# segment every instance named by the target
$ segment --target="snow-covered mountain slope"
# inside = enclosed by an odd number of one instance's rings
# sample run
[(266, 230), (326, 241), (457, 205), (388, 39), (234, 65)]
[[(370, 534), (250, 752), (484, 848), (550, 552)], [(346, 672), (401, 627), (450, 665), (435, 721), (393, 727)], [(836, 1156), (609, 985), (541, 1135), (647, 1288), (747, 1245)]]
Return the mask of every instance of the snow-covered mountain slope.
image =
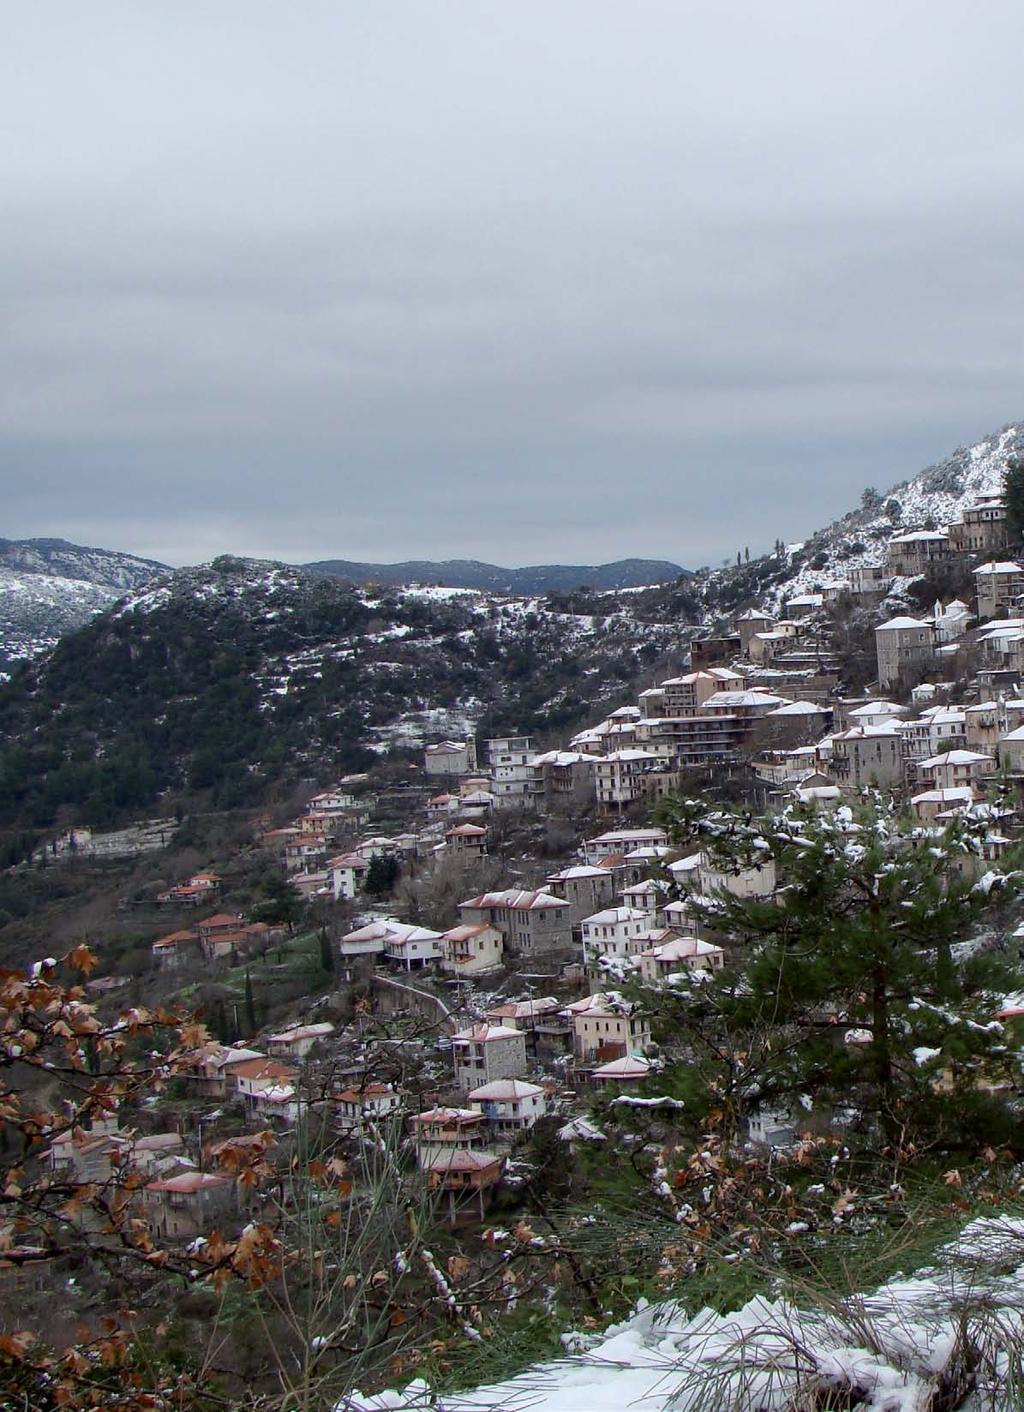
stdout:
[(809, 540), (786, 549), (794, 571), (784, 586), (785, 594), (812, 591), (815, 584), (846, 577), (852, 567), (883, 562), (886, 544), (892, 535), (926, 527), (941, 528), (960, 518), (964, 510), (983, 496), (1001, 492), (1007, 461), (1024, 453), (1024, 422), (1008, 425), (970, 447), (957, 449), (950, 457), (880, 494), (878, 500), (851, 512), (814, 534)]
[(11, 540), (0, 538), (0, 564), (10, 569), (65, 579), (85, 581), (123, 593), (140, 587), (158, 574), (169, 572), (168, 565), (121, 552), (77, 545), (62, 539), (46, 538)]
[(34, 657), (53, 646), (60, 637), (84, 624), (127, 592), (141, 588), (156, 576), (170, 572), (163, 564), (114, 551), (76, 545), (61, 539), (0, 540), (0, 670), (18, 659)]
[(971, 446), (955, 450), (949, 458), (884, 491), (866, 489), (860, 506), (811, 535), (807, 540), (783, 546), (779, 551), (742, 565), (715, 570), (690, 581), (692, 589), (702, 596), (710, 622), (755, 602), (772, 612), (783, 599), (848, 579), (852, 568), (882, 564), (890, 537), (916, 529), (941, 528), (961, 518), (965, 509), (983, 496), (1000, 493), (1008, 460), (1024, 455), (1024, 422), (1010, 424)]

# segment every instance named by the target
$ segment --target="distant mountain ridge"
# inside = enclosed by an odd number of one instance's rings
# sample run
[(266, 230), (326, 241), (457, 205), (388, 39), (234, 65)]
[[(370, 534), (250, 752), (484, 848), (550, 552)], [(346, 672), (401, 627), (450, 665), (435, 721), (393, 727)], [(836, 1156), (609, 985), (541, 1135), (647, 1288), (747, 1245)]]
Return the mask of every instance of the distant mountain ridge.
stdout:
[(63, 636), (81, 626), (127, 593), (135, 591), (170, 571), (164, 564), (116, 551), (77, 545), (58, 538), (0, 539), (0, 672), (17, 660), (36, 656), (54, 645)]
[(324, 560), (301, 565), (306, 571), (358, 584), (372, 583), (390, 586), (418, 583), (517, 595), (570, 591), (585, 586), (601, 591), (611, 591), (670, 582), (690, 575), (689, 571), (672, 562), (632, 558), (599, 565), (543, 565), (507, 568), (476, 560), (413, 561), (379, 564), (342, 560)]
[(59, 538), (36, 538), (16, 540), (0, 538), (0, 564), (13, 570), (87, 582), (121, 592), (136, 590), (156, 575), (170, 572), (170, 566), (130, 554), (101, 548), (81, 546)]

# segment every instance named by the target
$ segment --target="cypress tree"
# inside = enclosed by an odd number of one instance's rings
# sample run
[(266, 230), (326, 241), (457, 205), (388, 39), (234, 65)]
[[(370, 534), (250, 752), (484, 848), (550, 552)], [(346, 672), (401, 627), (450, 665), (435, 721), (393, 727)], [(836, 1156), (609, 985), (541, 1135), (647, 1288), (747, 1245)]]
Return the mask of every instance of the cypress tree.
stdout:
[(253, 990), (251, 976), (247, 969), (245, 976), (245, 984), (244, 999), (246, 1018), (250, 1035), (256, 1032), (257, 1026)]

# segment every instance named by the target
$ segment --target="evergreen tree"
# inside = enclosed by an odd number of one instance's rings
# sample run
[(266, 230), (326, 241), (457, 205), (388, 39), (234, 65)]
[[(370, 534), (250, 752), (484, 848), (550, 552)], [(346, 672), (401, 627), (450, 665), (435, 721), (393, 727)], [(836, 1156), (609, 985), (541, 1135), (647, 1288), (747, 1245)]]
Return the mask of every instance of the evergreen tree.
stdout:
[(294, 931), (295, 925), (303, 911), (303, 900), (301, 895), (292, 883), (279, 872), (272, 871), (261, 881), (261, 890), (266, 900), (256, 908), (253, 915), (255, 920), (271, 924), (286, 925), (290, 935)]
[(724, 888), (709, 897), (691, 896), (691, 907), (721, 938), (731, 964), (710, 983), (660, 993), (655, 1035), (673, 1044), (683, 1035), (688, 1067), (677, 1088), (698, 1121), (712, 1112), (736, 1136), (743, 1120), (761, 1109), (807, 1103), (860, 1110), (870, 1141), (875, 1127), (893, 1150), (913, 1141), (951, 1146), (996, 1140), (986, 1090), (992, 1078), (1018, 1077), (993, 1012), (999, 1007), (979, 987), (984, 958), (963, 964), (954, 960), (953, 943), (966, 939), (982, 915), (994, 909), (1019, 874), (987, 874), (981, 882), (977, 830), (968, 821), (937, 835), (910, 827), (877, 800), (859, 810), (816, 816), (791, 812), (758, 822), (749, 815), (708, 815), (699, 804), (667, 800), (661, 814), (679, 844), (700, 849), (722, 876), (757, 866), (775, 867), (781, 888), (768, 898), (737, 897)]
[(364, 881), (364, 890), (370, 897), (381, 897), (390, 895), (398, 878), (401, 867), (399, 860), (392, 855), (378, 854), (371, 858)]
[(1006, 508), (1007, 527), (1014, 543), (1019, 544), (1024, 543), (1024, 457), (1014, 457), (1007, 461), (1003, 486)]
[(247, 1024), (250, 1036), (255, 1033), (257, 1026), (254, 998), (251, 976), (247, 969), (245, 977), (244, 1004)]
[(325, 926), (320, 928), (319, 937), (320, 959), (322, 969), (329, 974), (334, 971), (334, 952)]

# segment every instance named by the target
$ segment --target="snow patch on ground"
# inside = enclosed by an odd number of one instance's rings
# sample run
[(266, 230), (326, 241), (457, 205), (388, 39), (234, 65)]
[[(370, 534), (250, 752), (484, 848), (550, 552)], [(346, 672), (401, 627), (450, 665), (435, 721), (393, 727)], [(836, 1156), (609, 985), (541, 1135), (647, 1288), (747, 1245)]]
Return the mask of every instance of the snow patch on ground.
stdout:
[[(940, 1380), (959, 1367), (961, 1328), (967, 1327), (977, 1361), (974, 1388), (948, 1404), (972, 1412), (1008, 1406), (1016, 1356), (1024, 1339), (1024, 1221), (1005, 1216), (974, 1221), (938, 1255), (933, 1266), (825, 1311), (800, 1309), (787, 1301), (756, 1297), (737, 1311), (722, 1315), (706, 1309), (691, 1318), (676, 1303), (640, 1304), (632, 1317), (600, 1334), (571, 1333), (562, 1339), (572, 1356), (538, 1366), (510, 1380), (462, 1394), (435, 1396), (421, 1380), (402, 1391), (355, 1397), (341, 1405), (348, 1412), (405, 1412), (428, 1407), (437, 1412), (614, 1412), (711, 1412), (711, 1408), (790, 1412), (796, 1405), (824, 1405), (827, 1389), (857, 1389), (860, 1412), (924, 1412), (936, 1405)], [(818, 1398), (798, 1403), (813, 1388)]]

